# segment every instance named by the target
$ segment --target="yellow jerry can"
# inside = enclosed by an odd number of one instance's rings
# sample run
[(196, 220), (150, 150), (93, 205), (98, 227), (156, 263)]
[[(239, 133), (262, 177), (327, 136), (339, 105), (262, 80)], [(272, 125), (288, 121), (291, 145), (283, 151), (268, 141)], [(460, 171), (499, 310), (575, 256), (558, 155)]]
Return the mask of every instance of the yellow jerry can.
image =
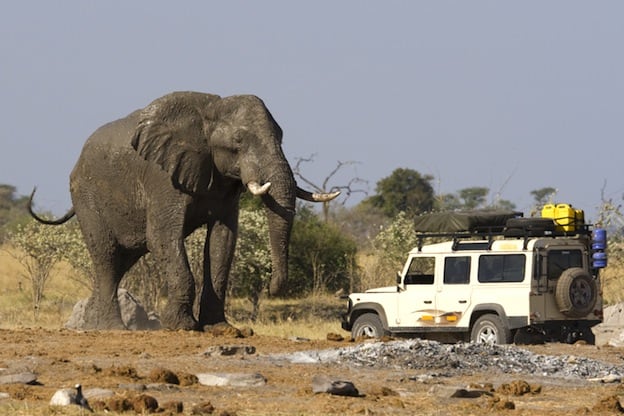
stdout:
[(552, 218), (555, 222), (557, 231), (571, 232), (577, 230), (580, 226), (584, 224), (584, 211), (580, 209), (575, 209), (569, 204), (562, 203), (560, 204), (546, 204), (542, 209), (541, 216), (544, 218)]

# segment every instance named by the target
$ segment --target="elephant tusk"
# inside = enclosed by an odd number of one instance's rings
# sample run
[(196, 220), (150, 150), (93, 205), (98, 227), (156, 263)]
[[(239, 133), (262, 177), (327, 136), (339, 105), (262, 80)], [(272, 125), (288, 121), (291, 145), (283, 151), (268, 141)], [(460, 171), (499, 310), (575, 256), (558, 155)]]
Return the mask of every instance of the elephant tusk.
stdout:
[(297, 187), (297, 197), (304, 200), (311, 202), (327, 202), (332, 200), (336, 198), (342, 192), (338, 191), (330, 193), (313, 193), (309, 192)]
[(265, 194), (266, 194), (271, 185), (271, 182), (266, 182), (264, 185), (260, 186), (257, 181), (252, 181), (247, 184), (247, 186), (249, 190), (253, 195), (258, 196)]

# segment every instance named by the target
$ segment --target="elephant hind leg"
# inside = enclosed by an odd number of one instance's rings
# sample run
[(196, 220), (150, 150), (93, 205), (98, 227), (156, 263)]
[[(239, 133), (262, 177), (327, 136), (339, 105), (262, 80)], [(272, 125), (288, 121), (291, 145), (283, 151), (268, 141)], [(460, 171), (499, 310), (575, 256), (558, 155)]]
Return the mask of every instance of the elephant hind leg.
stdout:
[[(115, 247), (110, 254), (105, 257), (103, 261), (98, 262), (98, 266), (96, 266), (96, 280), (94, 288), (94, 294), (86, 307), (93, 306), (94, 316), (90, 319), (96, 329), (127, 329), (124, 323), (117, 296), (120, 283), (123, 277), (128, 271), (143, 255), (147, 251), (128, 250), (121, 247)], [(95, 293), (100, 294), (96, 301)]]
[(122, 319), (117, 294), (118, 287), (125, 273), (136, 261), (140, 257), (135, 253), (131, 254), (118, 245), (111, 232), (102, 225), (100, 219), (89, 210), (85, 212), (78, 212), (80, 224), (83, 231), (84, 240), (91, 257), (95, 273), (92, 293), (87, 303), (85, 313), (85, 329), (126, 329)]
[(85, 323), (86, 329), (126, 329), (122, 319), (117, 294), (119, 284), (126, 270), (120, 267), (119, 255), (112, 252), (102, 253), (96, 250), (91, 251), (92, 255), (95, 274), (94, 285), (92, 294), (88, 301), (85, 313)]

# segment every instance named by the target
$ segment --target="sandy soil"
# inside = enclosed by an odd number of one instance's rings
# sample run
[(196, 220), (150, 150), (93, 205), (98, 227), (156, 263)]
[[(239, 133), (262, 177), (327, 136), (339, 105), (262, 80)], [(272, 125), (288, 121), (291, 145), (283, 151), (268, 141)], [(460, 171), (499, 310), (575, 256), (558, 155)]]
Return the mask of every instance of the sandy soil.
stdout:
[[(298, 341), (253, 335), (242, 339), (205, 333), (160, 331), (150, 332), (80, 332), (65, 330), (24, 329), (20, 330), (0, 330), (0, 375), (31, 371), (37, 375), (37, 385), (12, 384), (0, 385), (0, 392), (10, 393), (10, 398), (0, 400), (0, 414), (80, 414), (76, 405), (58, 410), (50, 407), (48, 403), (56, 390), (81, 383), (85, 390), (97, 387), (113, 390), (116, 396), (106, 399), (89, 398), (96, 414), (110, 414), (104, 408), (113, 409), (113, 415), (123, 407), (136, 407), (128, 413), (141, 413), (136, 397), (141, 393), (155, 398), (164, 414), (206, 414), (227, 415), (266, 414), (352, 414), (356, 415), (417, 414), (447, 415), (456, 414), (515, 414), (519, 415), (550, 414), (612, 414), (620, 412), (617, 396), (624, 393), (622, 384), (546, 378), (533, 374), (514, 375), (483, 373), (453, 377), (441, 377), (423, 381), (417, 377), (425, 372), (417, 369), (370, 369), (321, 364), (295, 364), (270, 358), (272, 354), (318, 349), (336, 348), (351, 345), (348, 341)], [(546, 344), (526, 348), (541, 354), (587, 357), (620, 365), (624, 363), (624, 349), (583, 345)], [(206, 386), (196, 383), (188, 375), (197, 373), (259, 373), (267, 379), (266, 385), (256, 387)], [(352, 381), (359, 391), (360, 397), (346, 397), (312, 393), (312, 379), (317, 374)], [(250, 355), (208, 356), (204, 353), (214, 346), (231, 346), (246, 345), (255, 347), (256, 352)], [(164, 370), (169, 370), (179, 377), (180, 384), (171, 389), (162, 384), (139, 393), (132, 387), (162, 381)], [(451, 397), (456, 389), (467, 388), (469, 397)], [(523, 392), (520, 385), (529, 385), (533, 392)], [(140, 401), (144, 404), (150, 402), (143, 396)]]

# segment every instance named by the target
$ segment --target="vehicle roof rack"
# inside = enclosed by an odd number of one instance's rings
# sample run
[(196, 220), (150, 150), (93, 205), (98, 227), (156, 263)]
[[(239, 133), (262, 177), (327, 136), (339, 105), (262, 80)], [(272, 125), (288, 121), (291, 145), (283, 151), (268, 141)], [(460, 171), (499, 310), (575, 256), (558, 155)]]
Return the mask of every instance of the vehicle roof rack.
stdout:
[[(420, 252), (424, 244), (424, 240), (428, 238), (444, 238), (453, 240), (452, 251), (475, 249), (475, 244), (480, 244), (479, 249), (485, 249), (490, 250), (494, 241), (501, 237), (511, 239), (524, 239), (523, 247), (526, 249), (531, 238), (544, 237), (550, 237), (554, 238), (565, 237), (572, 237), (580, 235), (590, 235), (592, 224), (580, 224), (573, 230), (566, 231), (558, 229), (553, 225), (552, 229), (547, 229), (543, 227), (537, 227), (536, 224), (544, 224), (544, 222), (534, 220), (542, 220), (542, 218), (517, 218), (507, 226), (479, 227), (473, 231), (451, 232), (421, 232), (417, 233), (417, 247)], [(478, 240), (486, 240), (486, 243), (467, 242), (464, 240)]]

